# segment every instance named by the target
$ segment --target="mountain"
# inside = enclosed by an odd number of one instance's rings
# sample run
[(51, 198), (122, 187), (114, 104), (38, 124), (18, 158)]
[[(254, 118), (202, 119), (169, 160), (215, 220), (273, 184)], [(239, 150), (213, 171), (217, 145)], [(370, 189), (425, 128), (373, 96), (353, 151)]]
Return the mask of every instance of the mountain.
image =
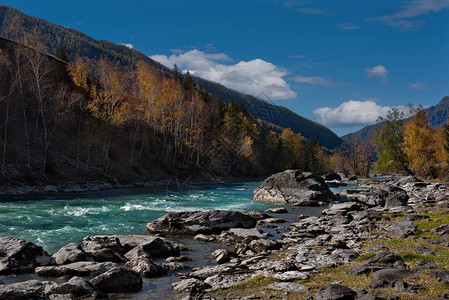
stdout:
[[(428, 115), (430, 123), (433, 128), (437, 128), (442, 126), (446, 123), (449, 113), (449, 96), (445, 96), (438, 104), (425, 109)], [(366, 126), (360, 130), (343, 136), (340, 138), (344, 141), (348, 141), (353, 139), (370, 140), (374, 137), (376, 124)]]
[[(98, 41), (76, 30), (62, 26), (56, 25), (47, 21), (27, 15), (14, 8), (0, 4), (0, 35), (37, 48), (47, 53), (55, 55), (61, 46), (65, 48), (72, 60), (78, 56), (96, 60), (102, 57), (119, 62), (125, 66), (133, 66), (137, 61), (142, 60), (167, 75), (171, 75), (171, 70), (151, 59), (146, 55), (134, 49), (130, 49), (126, 46), (102, 40)], [(249, 112), (262, 120), (284, 128), (289, 128), (307, 138), (313, 137), (318, 143), (330, 149), (339, 146), (342, 141), (338, 136), (326, 127), (301, 116), (284, 107), (277, 106), (252, 96), (227, 88), (220, 84), (196, 77), (195, 80), (199, 86), (218, 97), (223, 101), (227, 103), (231, 102), (243, 104)]]

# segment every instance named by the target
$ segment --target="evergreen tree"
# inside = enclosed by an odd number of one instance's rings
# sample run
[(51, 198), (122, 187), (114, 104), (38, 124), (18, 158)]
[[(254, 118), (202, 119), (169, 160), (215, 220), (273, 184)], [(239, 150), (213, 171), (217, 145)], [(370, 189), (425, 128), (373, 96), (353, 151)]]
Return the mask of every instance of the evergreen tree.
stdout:
[(182, 75), (177, 64), (174, 64), (174, 66), (172, 72), (172, 78), (176, 81), (182, 81)]
[(63, 45), (61, 45), (58, 50), (56, 56), (61, 60), (67, 62), (71, 61), (70, 60), (68, 53), (66, 49)]

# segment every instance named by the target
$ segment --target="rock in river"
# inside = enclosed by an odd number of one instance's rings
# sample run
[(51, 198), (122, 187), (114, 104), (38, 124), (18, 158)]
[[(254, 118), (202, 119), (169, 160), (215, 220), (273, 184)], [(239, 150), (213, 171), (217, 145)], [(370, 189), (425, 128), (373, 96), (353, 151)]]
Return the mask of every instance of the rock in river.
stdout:
[(336, 197), (329, 189), (323, 178), (316, 174), (309, 172), (303, 172), (300, 170), (287, 170), (268, 177), (259, 187), (254, 190), (254, 196), (252, 200), (261, 201), (287, 203), (299, 206), (317, 206), (334, 201)]
[(51, 258), (49, 254), (43, 250), (43, 248), (30, 242), (9, 237), (0, 238), (0, 275), (5, 275), (17, 273), (32, 272), (38, 266), (47, 265), (51, 263)]
[(211, 211), (181, 212), (171, 212), (160, 218), (147, 224), (147, 230), (152, 233), (159, 233), (175, 235), (186, 235), (209, 234), (218, 234), (225, 230), (232, 228), (253, 228), (256, 224), (256, 219), (237, 211), (213, 210)]

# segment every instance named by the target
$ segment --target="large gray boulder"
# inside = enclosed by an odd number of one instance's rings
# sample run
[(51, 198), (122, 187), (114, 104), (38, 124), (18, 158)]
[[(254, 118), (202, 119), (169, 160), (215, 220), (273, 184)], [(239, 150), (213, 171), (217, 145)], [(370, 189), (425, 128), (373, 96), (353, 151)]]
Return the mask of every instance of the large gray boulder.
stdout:
[(300, 170), (287, 170), (268, 177), (259, 187), (254, 190), (254, 195), (253, 200), (260, 201), (286, 203), (298, 206), (319, 206), (333, 201), (337, 198), (330, 190), (323, 178), (316, 174), (309, 172), (303, 172)]
[(130, 292), (137, 292), (141, 290), (143, 284), (141, 275), (134, 271), (122, 268), (117, 267), (110, 270), (92, 279), (90, 282), (95, 288), (103, 292), (111, 293)]
[(82, 249), (81, 245), (74, 243), (69, 243), (61, 248), (61, 249), (52, 256), (55, 261), (55, 263), (59, 265), (72, 263), (80, 261), (85, 261), (89, 259), (87, 258), (93, 259)]
[(36, 267), (51, 264), (51, 257), (42, 247), (38, 246), (33, 243), (26, 241), (9, 237), (0, 238), (0, 275), (5, 275), (19, 273), (33, 272)]
[(117, 266), (117, 264), (112, 262), (98, 262), (89, 261), (85, 262), (77, 262), (69, 264), (56, 266), (50, 266), (36, 267), (35, 272), (38, 276), (47, 277), (75, 276), (88, 276), (97, 275), (105, 272)]
[(53, 286), (57, 286), (57, 284), (53, 282), (47, 281), (31, 280), (26, 281), (7, 285), (0, 285), (0, 300), (19, 299), (42, 299), (45, 295)]
[(138, 245), (126, 253), (125, 256), (128, 260), (134, 260), (140, 258), (146, 258), (150, 259), (157, 258), (165, 258), (171, 256), (177, 256), (180, 254), (180, 250), (171, 243), (164, 239), (159, 237), (152, 237), (152, 239), (146, 241), (145, 243)]
[(127, 260), (123, 255), (127, 252), (125, 248), (120, 242), (119, 238), (115, 236), (88, 236), (83, 239), (84, 248), (86, 252), (93, 256), (94, 260), (98, 262), (105, 262), (109, 261), (114, 262), (124, 262)]
[(174, 235), (186, 235), (209, 234), (218, 234), (231, 228), (253, 228), (256, 224), (256, 219), (237, 211), (213, 210), (211, 211), (181, 212), (171, 212), (160, 218), (147, 224), (147, 230), (152, 233), (158, 233)]
[(126, 263), (124, 267), (126, 269), (134, 271), (138, 273), (142, 276), (146, 278), (150, 278), (159, 277), (167, 274), (167, 269), (163, 268), (163, 267), (156, 264), (152, 261), (146, 258), (142, 258), (134, 260), (133, 260)]

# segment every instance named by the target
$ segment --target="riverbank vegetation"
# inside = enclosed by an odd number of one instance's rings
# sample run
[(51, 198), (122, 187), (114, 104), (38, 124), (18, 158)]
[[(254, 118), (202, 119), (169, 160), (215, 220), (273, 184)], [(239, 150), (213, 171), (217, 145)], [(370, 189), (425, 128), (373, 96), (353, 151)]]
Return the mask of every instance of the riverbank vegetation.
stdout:
[(208, 176), (262, 176), (290, 168), (298, 168), (318, 172), (329, 171), (329, 152), (311, 138), (307, 139), (289, 129), (283, 129), (262, 121), (249, 114), (243, 105), (225, 102), (197, 86), (189, 73), (183, 74), (175, 69), (172, 76), (168, 76), (141, 60), (131, 67), (125, 67), (104, 58), (93, 60), (78, 58), (69, 64), (61, 60), (68, 57), (64, 48), (60, 59), (45, 54), (37, 49), (1, 38), (0, 66), (2, 79), (0, 83), (1, 147), (1, 176), (4, 183), (19, 182), (30, 184), (49, 181), (70, 182), (94, 180), (132, 180), (176, 176), (182, 178)]

